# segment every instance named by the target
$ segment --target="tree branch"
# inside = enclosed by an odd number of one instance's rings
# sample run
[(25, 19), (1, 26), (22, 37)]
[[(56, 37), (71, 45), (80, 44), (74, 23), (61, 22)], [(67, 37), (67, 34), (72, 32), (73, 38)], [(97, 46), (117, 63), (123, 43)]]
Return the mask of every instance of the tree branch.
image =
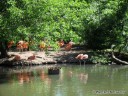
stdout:
[(122, 64), (128, 65), (128, 62), (118, 59), (114, 54), (113, 50), (112, 53), (112, 58), (116, 61)]

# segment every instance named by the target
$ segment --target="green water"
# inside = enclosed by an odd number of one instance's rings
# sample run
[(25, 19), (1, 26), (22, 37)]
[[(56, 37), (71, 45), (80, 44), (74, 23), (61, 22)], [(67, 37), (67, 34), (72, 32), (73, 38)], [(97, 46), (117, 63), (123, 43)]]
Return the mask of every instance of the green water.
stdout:
[(109, 66), (97, 65), (87, 65), (83, 66), (73, 65), (66, 65), (61, 67), (59, 75), (48, 75), (47, 72), (47, 66), (26, 67), (6, 68), (0, 67), (0, 96), (128, 96), (128, 66), (114, 65)]

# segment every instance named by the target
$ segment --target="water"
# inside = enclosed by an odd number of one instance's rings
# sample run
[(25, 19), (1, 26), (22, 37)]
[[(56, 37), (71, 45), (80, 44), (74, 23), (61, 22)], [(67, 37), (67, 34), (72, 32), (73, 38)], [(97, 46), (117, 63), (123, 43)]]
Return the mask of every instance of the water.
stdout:
[(58, 75), (48, 75), (47, 72), (47, 68), (46, 66), (26, 67), (6, 68), (0, 67), (0, 96), (128, 96), (128, 66), (112, 65), (113, 66), (95, 65), (87, 65), (83, 66), (75, 65), (64, 65), (60, 70), (60, 74)]

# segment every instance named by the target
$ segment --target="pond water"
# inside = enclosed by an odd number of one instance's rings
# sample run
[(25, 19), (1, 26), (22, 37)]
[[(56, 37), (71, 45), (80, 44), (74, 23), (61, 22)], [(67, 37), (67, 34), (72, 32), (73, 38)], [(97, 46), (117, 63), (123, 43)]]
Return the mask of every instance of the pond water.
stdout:
[(114, 65), (109, 66), (99, 65), (87, 65), (83, 66), (75, 65), (63, 65), (65, 66), (61, 66), (60, 73), (59, 75), (48, 75), (47, 70), (48, 67), (46, 66), (25, 67), (16, 67), (14, 68), (0, 67), (0, 96), (128, 96), (128, 66)]

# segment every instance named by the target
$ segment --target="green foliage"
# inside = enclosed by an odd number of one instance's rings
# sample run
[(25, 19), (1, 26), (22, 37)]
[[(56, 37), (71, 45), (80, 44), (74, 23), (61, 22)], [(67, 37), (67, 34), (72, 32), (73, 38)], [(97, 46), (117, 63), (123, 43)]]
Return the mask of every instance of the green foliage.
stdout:
[[(42, 38), (47, 38), (49, 42), (54, 48), (54, 49), (58, 49), (56, 42), (58, 39), (62, 39), (67, 40), (71, 39), (76, 43), (82, 43), (87, 44), (90, 48), (95, 49), (101, 49), (110, 48), (112, 44), (120, 44), (124, 43), (124, 48), (127, 49), (127, 42), (122, 42), (126, 40), (128, 31), (128, 26), (127, 28), (128, 20), (127, 0), (2, 0), (0, 3), (0, 37), (1, 41), (4, 40), (13, 40), (17, 41), (21, 39), (25, 39), (29, 41), (33, 41), (38, 45), (40, 40), (44, 39)], [(125, 36), (121, 34), (124, 32)]]
[(108, 64), (110, 62), (110, 58), (105, 54), (101, 54), (97, 53), (94, 52), (93, 56), (91, 56), (90, 61), (95, 64), (99, 63), (100, 64)]
[[(85, 38), (90, 48), (95, 49), (103, 49), (110, 48), (113, 43), (115, 44), (121, 42), (123, 38), (121, 37), (121, 33), (122, 33), (124, 29), (122, 28), (124, 25), (124, 21), (123, 23), (126, 13), (127, 15), (127, 3), (125, 1), (115, 0), (114, 1), (112, 0), (107, 1), (103, 0), (99, 0), (98, 2), (96, 1), (90, 4), (94, 6), (91, 6), (92, 11), (93, 9), (92, 20), (91, 17), (89, 21), (93, 21), (91, 23), (85, 22), (83, 23), (87, 25), (88, 23), (88, 27), (84, 29), (86, 33)], [(86, 17), (85, 20), (86, 22)], [(125, 22), (127, 22), (126, 20)]]
[(51, 46), (50, 47), (54, 48), (52, 49), (56, 51), (60, 49), (59, 44), (58, 46), (58, 42), (55, 42), (51, 41), (50, 44)]

